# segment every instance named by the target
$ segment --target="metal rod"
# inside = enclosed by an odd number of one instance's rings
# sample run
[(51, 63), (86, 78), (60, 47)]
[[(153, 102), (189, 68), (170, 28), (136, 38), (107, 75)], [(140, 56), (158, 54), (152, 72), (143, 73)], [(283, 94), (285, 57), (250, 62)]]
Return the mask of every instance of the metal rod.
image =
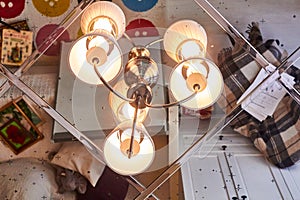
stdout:
[(134, 48), (136, 45), (132, 39), (124, 32), (123, 35), (132, 45)]
[[(147, 198), (149, 196), (159, 187), (164, 183), (175, 173), (180, 169), (182, 165), (188, 161), (191, 156), (192, 156), (200, 150), (203, 144), (203, 140), (206, 141), (208, 141), (216, 135), (225, 127), (236, 117), (243, 111), (239, 106), (236, 106), (227, 116), (230, 116), (230, 114), (235, 112), (236, 114), (232, 115), (230, 118), (226, 118), (226, 116), (216, 124), (212, 129), (205, 133), (190, 147), (176, 160), (157, 178), (135, 199), (138, 200), (143, 200)], [(211, 138), (207, 140), (204, 140), (207, 136)], [(221, 123), (225, 122), (225, 124)]]
[(130, 141), (130, 145), (128, 154), (128, 158), (130, 159), (132, 155), (132, 151), (133, 147), (134, 137), (136, 126), (138, 111), (140, 103), (140, 101), (141, 97), (139, 95), (136, 100), (137, 104), (135, 107), (134, 117), (133, 120), (132, 129)]
[[(125, 177), (125, 178), (135, 189), (141, 193), (145, 188), (145, 186), (141, 183), (134, 177), (132, 176), (127, 177), (129, 178)], [(160, 199), (153, 194), (151, 194), (151, 196), (146, 199), (149, 200), (158, 200)]]
[(14, 30), (18, 32), (22, 32), (20, 30), (9, 24), (1, 20), (1, 17), (0, 19), (0, 23), (9, 28)]
[[(36, 50), (32, 52), (32, 53), (17, 70), (14, 74), (18, 77), (20, 77), (40, 58), (51, 46), (68, 28), (81, 14), (94, 0), (84, 0), (76, 6), (72, 12), (65, 17), (65, 18), (53, 32), (46, 38), (42, 44), (38, 46)], [(11, 85), (6, 80), (0, 87), (0, 96), (2, 96), (9, 89)]]
[(195, 92), (191, 94), (191, 95), (186, 98), (176, 102), (174, 102), (167, 104), (148, 104), (146, 101), (145, 104), (146, 106), (152, 108), (166, 108), (179, 105), (185, 102), (186, 102), (194, 97), (198, 92), (196, 90)]
[[(82, 133), (67, 120), (59, 113), (54, 109), (44, 100), (29, 87), (24, 83), (15, 75), (9, 71), (6, 67), (1, 64), (0, 65), (0, 74), (1, 74), (8, 80), (7, 82), (8, 84), (12, 83), (14, 85), (18, 88), (35, 103), (55, 120), (71, 134), (80, 142), (84, 145), (89, 152), (100, 162), (105, 165), (106, 165), (104, 158), (103, 151), (96, 145), (86, 136)], [(145, 186), (138, 181), (133, 177), (129, 176), (132, 180), (134, 180), (136, 184), (133, 184), (133, 181), (128, 182), (134, 186), (137, 190), (141, 192), (143, 190), (140, 188), (145, 188)], [(153, 195), (154, 199), (158, 199), (158, 198)], [(141, 187), (139, 188), (138, 186), (137, 188), (137, 184)]]
[[(194, 2), (198, 4), (213, 20), (235, 40), (235, 42), (239, 43), (241, 47), (253, 57), (258, 63), (260, 66), (265, 67), (269, 65), (269, 63), (264, 56), (263, 56), (252, 46), (250, 42), (243, 37), (235, 28), (235, 27), (230, 24), (210, 3), (206, 0), (194, 0)], [(247, 47), (244, 46), (244, 43), (246, 43)]]
[(163, 41), (163, 38), (159, 38), (159, 39), (153, 41), (146, 45), (145, 44), (145, 48), (149, 48), (151, 46), (155, 44)]
[(113, 89), (110, 85), (103, 77), (99, 71), (98, 71), (96, 66), (94, 64), (94, 70), (97, 75), (104, 85), (113, 93), (120, 98), (128, 102), (134, 102), (135, 100), (136, 99), (131, 99), (124, 96), (118, 92)]
[(89, 150), (95, 157), (96, 158), (105, 165), (103, 153), (103, 151), (98, 147), (86, 136), (82, 133), (76, 128), (60, 114), (54, 109), (44, 100), (29, 87), (24, 83), (15, 75), (9, 71), (6, 67), (1, 64), (0, 65), (0, 69), (1, 67), (0, 73), (5, 77), (18, 88), (27, 96), (55, 120), (63, 127), (75, 137), (79, 141), (86, 146), (88, 151)]

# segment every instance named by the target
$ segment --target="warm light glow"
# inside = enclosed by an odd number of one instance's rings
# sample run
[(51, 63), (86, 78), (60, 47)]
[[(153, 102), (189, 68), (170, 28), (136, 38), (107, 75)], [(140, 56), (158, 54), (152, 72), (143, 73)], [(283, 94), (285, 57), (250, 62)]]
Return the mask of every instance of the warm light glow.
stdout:
[(201, 25), (196, 22), (192, 20), (181, 20), (172, 24), (167, 30), (164, 35), (164, 47), (166, 52), (171, 58), (177, 62), (181, 62), (185, 59), (198, 56), (205, 57), (206, 53), (207, 43), (207, 37), (205, 29)]
[(89, 39), (88, 46), (89, 49), (93, 47), (99, 47), (103, 48), (107, 53), (109, 50), (109, 41), (105, 38), (101, 36), (94, 36), (96, 37), (92, 37)]
[[(82, 37), (75, 41), (70, 51), (69, 56), (69, 63), (72, 71), (76, 77), (85, 82), (89, 84), (93, 84), (97, 85), (102, 83), (97, 75), (94, 70), (94, 64), (96, 64), (98, 72), (100, 73), (107, 82), (115, 78), (119, 73), (121, 69), (122, 65), (122, 53), (120, 48), (118, 44), (114, 38), (104, 32), (98, 31), (97, 33), (89, 34)], [(88, 46), (89, 49), (87, 49), (87, 41), (89, 41)]]
[(92, 30), (103, 29), (110, 33), (113, 31), (113, 27), (109, 19), (104, 17), (99, 17), (101, 18), (97, 18), (93, 24)]
[[(103, 152), (106, 163), (111, 169), (120, 174), (125, 175), (131, 175), (138, 174), (145, 171), (151, 164), (154, 158), (155, 149), (153, 141), (147, 132), (144, 126), (140, 123), (136, 123), (136, 130), (134, 134), (134, 140), (135, 154), (132, 155), (132, 157), (128, 158), (126, 147), (129, 147), (126, 144), (131, 135), (132, 121), (126, 121), (120, 124), (119, 124), (117, 128), (113, 130), (105, 140)], [(139, 146), (136, 146), (138, 142)]]
[(83, 33), (85, 34), (90, 33), (96, 30), (97, 29), (103, 29), (107, 31), (116, 39), (118, 39), (122, 36), (125, 31), (126, 22), (124, 13), (123, 12), (120, 7), (115, 4), (115, 3), (107, 1), (97, 1), (92, 4), (86, 9), (82, 15), (81, 20), (81, 28)]
[[(120, 120), (121, 121), (128, 120), (132, 120), (134, 116), (135, 108), (128, 103), (130, 102), (123, 102), (119, 107), (117, 114), (117, 116)], [(147, 114), (149, 109), (147, 106), (146, 108), (138, 110), (138, 114), (137, 121), (139, 122), (143, 122), (147, 116)]]
[(178, 51), (178, 58), (182, 59), (183, 60), (192, 57), (205, 57), (205, 51), (200, 45), (200, 44), (193, 40), (189, 40), (189, 41), (184, 42), (180, 47)]
[[(118, 122), (122, 122), (128, 120), (133, 120), (134, 112), (134, 108), (126, 101), (120, 98), (111, 92), (109, 94), (109, 104), (111, 108), (115, 118)], [(124, 96), (126, 96), (128, 91), (129, 87), (124, 81), (124, 79), (120, 79), (113, 88), (114, 90), (118, 92)], [(149, 110), (148, 106), (146, 108), (138, 110), (138, 114), (137, 119), (138, 122), (144, 122), (147, 116), (149, 111)]]
[[(175, 67), (171, 73), (170, 78), (170, 88), (173, 96), (176, 100), (180, 100), (185, 98), (191, 95), (194, 92), (188, 84), (192, 85), (192, 83), (188, 83), (189, 79), (189, 76), (200, 73), (202, 77), (206, 77), (206, 83), (199, 83), (205, 85), (205, 88), (199, 92), (197, 94), (194, 98), (182, 104), (184, 106), (191, 109), (202, 109), (206, 108), (210, 106), (216, 102), (220, 96), (223, 90), (223, 80), (222, 75), (217, 66), (211, 61), (207, 59), (201, 58), (194, 58), (186, 61), (181, 62)], [(187, 78), (184, 77), (182, 73), (182, 68), (188, 66)], [(203, 81), (198, 79), (197, 77), (196, 81)]]

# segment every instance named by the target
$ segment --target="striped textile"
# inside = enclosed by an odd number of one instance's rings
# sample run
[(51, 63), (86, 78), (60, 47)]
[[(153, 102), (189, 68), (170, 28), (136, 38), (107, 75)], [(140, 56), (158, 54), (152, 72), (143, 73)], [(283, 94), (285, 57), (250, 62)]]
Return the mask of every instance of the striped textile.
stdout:
[[(260, 122), (245, 111), (238, 115), (230, 124), (235, 131), (251, 139), (256, 148), (262, 152), (270, 162), (281, 168), (289, 167), (297, 162), (300, 158), (300, 107), (290, 96), (286, 95), (278, 105), (275, 112), (272, 117), (268, 117), (265, 121)], [(251, 84), (260, 70), (259, 66), (251, 56), (241, 48), (225, 48), (219, 54), (218, 61), (218, 65), (223, 75), (225, 85), (223, 94), (217, 104), (227, 113), (231, 112), (236, 107), (236, 103), (239, 98)], [(257, 46), (257, 50), (271, 63), (278, 67), (283, 52), (273, 39), (268, 41)], [(297, 88), (300, 84), (300, 70), (297, 68), (292, 66), (288, 71), (289, 74), (295, 77)]]

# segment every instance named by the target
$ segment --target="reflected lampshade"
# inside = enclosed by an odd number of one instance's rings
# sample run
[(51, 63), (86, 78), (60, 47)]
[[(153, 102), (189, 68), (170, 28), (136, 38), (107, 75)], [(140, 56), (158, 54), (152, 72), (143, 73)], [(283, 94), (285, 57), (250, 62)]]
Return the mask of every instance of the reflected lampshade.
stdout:
[(133, 138), (132, 153), (130, 159), (128, 156), (128, 152), (130, 145), (131, 136), (132, 128), (132, 121), (125, 121), (118, 125), (107, 137), (104, 143), (103, 151), (106, 164), (113, 170), (117, 173), (123, 175), (131, 175), (138, 174), (145, 171), (152, 163), (154, 158), (155, 152), (155, 147), (152, 139), (145, 128), (142, 123), (137, 123)]
[(90, 34), (86, 34), (73, 43), (69, 53), (69, 63), (72, 71), (76, 77), (80, 79), (80, 80), (89, 84), (94, 84), (96, 85), (103, 84), (94, 69), (94, 66), (96, 66), (98, 71), (107, 83), (118, 75), (121, 70), (122, 66), (122, 53), (119, 45), (114, 38), (105, 31), (98, 30)]
[[(109, 95), (109, 104), (111, 108), (114, 115), (114, 117), (118, 122), (122, 122), (128, 120), (133, 120), (135, 108), (131, 106), (129, 102), (122, 99), (115, 95), (114, 93), (110, 92)], [(120, 94), (124, 96), (126, 96), (129, 89), (129, 86), (125, 83), (124, 79), (120, 78), (120, 79), (113, 88), (116, 91)], [(138, 110), (137, 121), (139, 122), (143, 122), (146, 118), (150, 107), (146, 107), (146, 108)]]
[(173, 97), (178, 101), (183, 99), (193, 94), (196, 90), (198, 91), (194, 98), (183, 103), (181, 105), (190, 109), (203, 109), (208, 107), (214, 104), (219, 98), (223, 90), (224, 83), (222, 75), (219, 69), (211, 60), (203, 58), (192, 58), (179, 63), (172, 71), (170, 77), (170, 89)]
[(103, 29), (105, 30), (114, 36), (116, 40), (117, 40), (122, 36), (125, 31), (126, 21), (125, 16), (123, 12), (119, 6), (112, 2), (106, 1), (98, 1), (89, 6), (84, 12), (81, 18), (81, 28), (83, 33), (86, 34), (94, 31), (98, 29)]
[(169, 57), (171, 57), (174, 61), (178, 62), (182, 61), (191, 57), (205, 57), (206, 53), (207, 41), (207, 35), (205, 29), (201, 25), (196, 22), (192, 20), (181, 20), (172, 24), (166, 31), (164, 35), (164, 40), (163, 42), (165, 50)]

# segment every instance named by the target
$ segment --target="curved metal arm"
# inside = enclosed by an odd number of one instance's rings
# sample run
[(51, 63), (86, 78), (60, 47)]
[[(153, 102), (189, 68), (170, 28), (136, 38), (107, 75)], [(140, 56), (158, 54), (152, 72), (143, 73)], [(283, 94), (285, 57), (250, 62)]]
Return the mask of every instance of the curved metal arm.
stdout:
[(125, 33), (123, 33), (123, 36), (131, 43), (134, 48), (136, 45), (132, 39)]
[(145, 48), (147, 48), (159, 42), (163, 41), (163, 38), (159, 38), (159, 39), (153, 41), (146, 45), (145, 44)]
[(124, 96), (113, 89), (109, 84), (102, 76), (98, 71), (96, 66), (94, 64), (94, 70), (99, 78), (106, 87), (113, 93), (120, 98), (126, 101), (130, 102), (134, 102), (135, 100), (136, 99), (131, 99)]
[(152, 108), (166, 108), (174, 106), (176, 106), (189, 100), (193, 98), (198, 92), (196, 91), (189, 96), (188, 97), (176, 102), (174, 102), (167, 104), (153, 104), (155, 105), (149, 104), (146, 102), (145, 103), (146, 106)]

